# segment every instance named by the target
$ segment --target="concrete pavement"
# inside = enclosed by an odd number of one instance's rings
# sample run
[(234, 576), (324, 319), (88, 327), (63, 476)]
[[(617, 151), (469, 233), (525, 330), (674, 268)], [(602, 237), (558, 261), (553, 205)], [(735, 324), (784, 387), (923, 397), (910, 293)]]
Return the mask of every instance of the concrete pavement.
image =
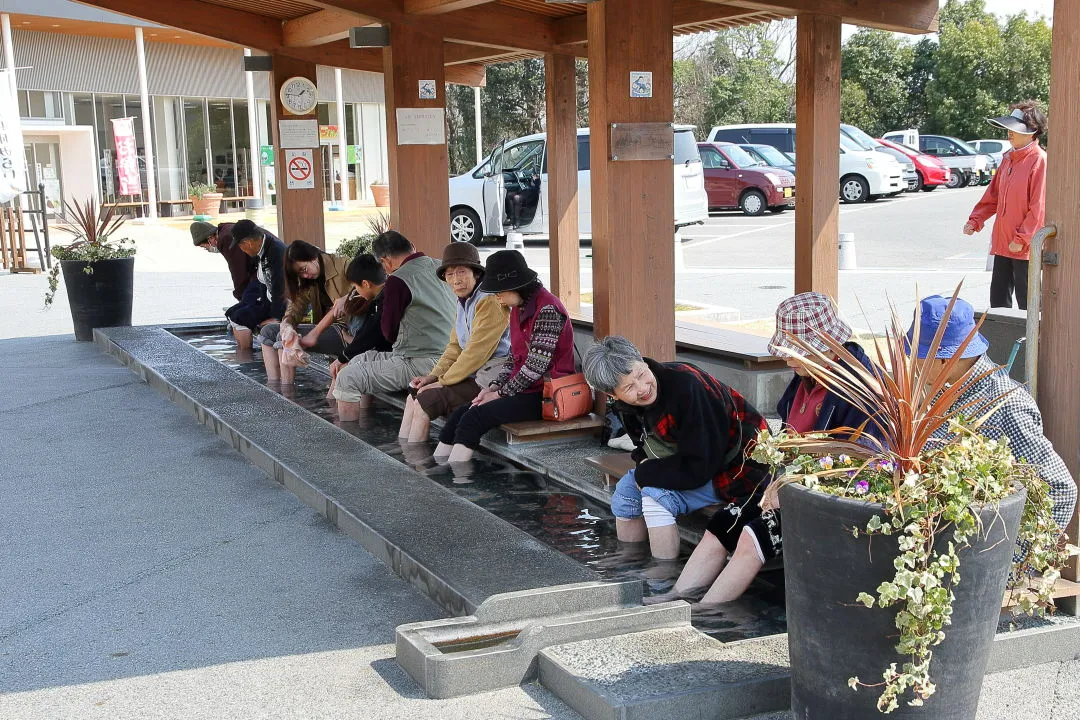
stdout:
[(572, 718), (576, 715), (539, 687), (518, 688), (452, 701), (427, 701), (393, 660), (393, 630), (397, 624), (440, 617), (438, 609), (316, 514), (96, 347), (64, 337), (0, 340), (0, 405), (4, 441), (0, 443), (0, 589), (0, 717), (10, 720), (173, 718)]

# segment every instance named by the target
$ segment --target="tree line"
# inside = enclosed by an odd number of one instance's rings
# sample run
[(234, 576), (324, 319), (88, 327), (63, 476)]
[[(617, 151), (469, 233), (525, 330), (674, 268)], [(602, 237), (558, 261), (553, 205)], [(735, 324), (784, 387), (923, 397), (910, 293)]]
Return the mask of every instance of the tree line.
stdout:
[[(846, 40), (841, 49), (841, 119), (877, 137), (889, 131), (911, 128), (973, 140), (996, 131), (985, 124), (985, 117), (1003, 114), (1010, 104), (1027, 98), (1049, 103), (1051, 28), (1043, 18), (1030, 18), (1022, 11), (1003, 20), (986, 10), (984, 0), (948, 0), (942, 9), (938, 36), (915, 38), (872, 29), (861, 29)], [(788, 20), (675, 39), (674, 114), (676, 122), (696, 125), (702, 138), (713, 125), (758, 122), (794, 122), (795, 22)], [(480, 92), (485, 157), (502, 140), (543, 131), (546, 112), (544, 66), (542, 58), (489, 66), (486, 87)], [(447, 86), (448, 145), (451, 173), (458, 174), (475, 165), (474, 101), (472, 88)], [(588, 124), (588, 69), (585, 60), (578, 60), (578, 126)]]

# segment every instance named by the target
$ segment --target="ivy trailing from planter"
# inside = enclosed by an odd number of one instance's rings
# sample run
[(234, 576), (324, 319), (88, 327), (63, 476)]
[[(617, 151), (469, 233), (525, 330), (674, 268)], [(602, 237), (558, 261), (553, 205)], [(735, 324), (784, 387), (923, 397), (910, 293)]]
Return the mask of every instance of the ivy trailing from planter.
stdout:
[[(856, 538), (861, 534), (894, 537), (899, 550), (892, 579), (851, 598), (867, 607), (896, 608), (895, 625), (900, 635), (894, 649), (905, 660), (882, 669), (882, 682), (865, 684), (858, 676), (848, 679), (850, 688), (880, 688), (877, 710), (889, 714), (904, 700), (918, 707), (937, 690), (929, 670), (935, 647), (944, 641), (953, 610), (954, 589), (961, 580), (959, 552), (986, 530), (981, 526), (976, 508), (997, 503), (1024, 488), (1027, 493), (1008, 589), (1017, 612), (1040, 613), (1052, 606), (1051, 595), (1062, 566), (1075, 552), (1053, 519), (1049, 487), (1032, 467), (1014, 459), (1006, 438), (997, 441), (979, 433), (979, 428), (1000, 406), (1003, 396), (977, 406), (953, 407), (967, 385), (985, 378), (972, 368), (950, 386), (946, 381), (979, 329), (978, 325), (932, 380), (927, 367), (912, 354), (896, 311), (884, 342), (877, 346), (878, 368), (891, 367), (891, 371), (868, 371), (839, 343), (824, 334), (818, 336), (830, 349), (825, 353), (789, 335), (798, 352), (787, 351), (813, 379), (865, 412), (884, 442), (863, 433), (866, 427), (811, 434), (761, 431), (752, 458), (773, 467), (779, 477), (766, 492), (766, 503), (774, 503), (781, 486), (796, 482), (816, 492), (882, 504), (884, 511), (862, 528), (847, 528)], [(958, 286), (927, 355), (934, 358), (959, 291)], [(919, 317), (911, 346), (918, 346)]]
[[(93, 198), (89, 198), (83, 203), (65, 201), (65, 224), (57, 225), (58, 229), (73, 235), (74, 241), (68, 245), (52, 247), (52, 256), (59, 261), (73, 261), (89, 263), (82, 271), (88, 275), (94, 273), (93, 262), (134, 257), (136, 250), (133, 240), (125, 237), (113, 241), (111, 236), (127, 221), (125, 216), (117, 214), (115, 205), (103, 206), (99, 217), (98, 205)], [(48, 277), (49, 288), (45, 296), (45, 309), (51, 308), (59, 285), (60, 263), (54, 263)]]

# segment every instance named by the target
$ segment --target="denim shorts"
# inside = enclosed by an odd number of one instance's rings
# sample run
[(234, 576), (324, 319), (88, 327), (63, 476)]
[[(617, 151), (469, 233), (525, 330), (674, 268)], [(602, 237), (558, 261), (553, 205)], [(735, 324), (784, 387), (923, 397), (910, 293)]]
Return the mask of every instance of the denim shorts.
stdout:
[(635, 470), (631, 469), (616, 485), (612, 498), (612, 512), (618, 518), (629, 519), (643, 517), (641, 503), (643, 494), (649, 496), (674, 516), (684, 515), (711, 505), (720, 504), (711, 480), (698, 488), (690, 490), (672, 490), (654, 487), (638, 488), (635, 478)]

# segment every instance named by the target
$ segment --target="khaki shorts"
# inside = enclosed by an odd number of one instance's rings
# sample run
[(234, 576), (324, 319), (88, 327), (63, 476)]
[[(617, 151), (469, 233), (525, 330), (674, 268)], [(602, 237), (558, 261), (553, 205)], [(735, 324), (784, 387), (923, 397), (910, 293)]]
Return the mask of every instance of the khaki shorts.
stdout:
[(359, 402), (363, 395), (401, 391), (407, 389), (411, 380), (416, 377), (429, 374), (435, 365), (437, 358), (408, 358), (381, 351), (368, 351), (353, 358), (338, 374), (333, 395), (337, 400), (347, 402)]

